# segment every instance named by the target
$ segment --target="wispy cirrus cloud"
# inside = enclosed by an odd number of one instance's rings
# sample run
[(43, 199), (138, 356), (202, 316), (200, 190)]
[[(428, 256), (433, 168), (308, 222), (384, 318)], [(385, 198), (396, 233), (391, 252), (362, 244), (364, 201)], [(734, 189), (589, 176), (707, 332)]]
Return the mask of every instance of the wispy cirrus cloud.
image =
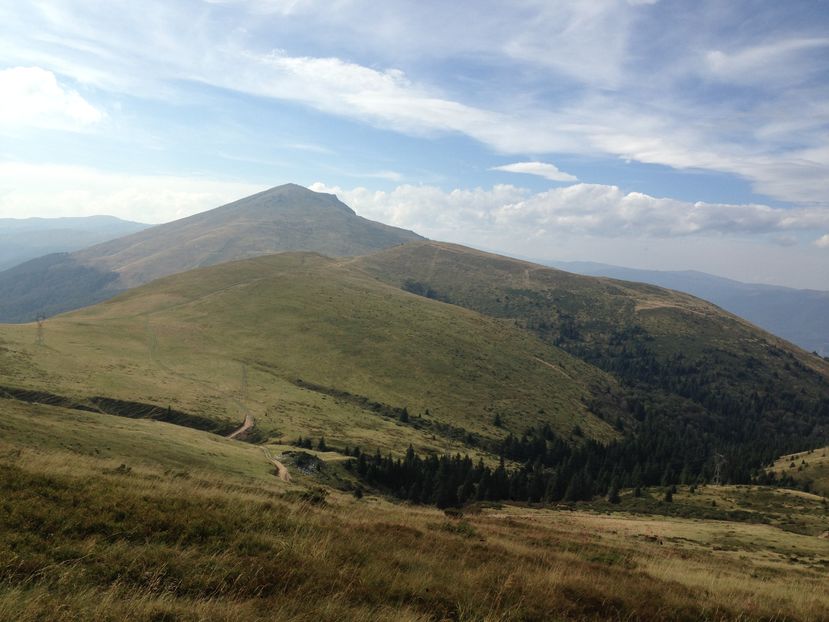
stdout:
[(821, 76), (829, 69), (824, 23), (807, 15), (797, 21), (792, 10), (776, 3), (719, 2), (710, 0), (669, 12), (653, 1), (578, 2), (527, 0), (508, 4), (482, 2), (459, 9), (449, 4), (421, 10), (409, 3), (336, 2), (327, 5), (289, 0), (192, 1), (132, 3), (56, 0), (0, 10), (7, 32), (0, 44), (0, 56), (16, 64), (34, 65), (101, 89), (143, 97), (183, 99), (179, 85), (196, 83), (274, 100), (289, 101), (336, 116), (411, 135), (462, 134), (501, 154), (577, 154), (596, 158), (609, 156), (675, 168), (724, 172), (749, 181), (756, 192), (787, 202), (827, 205), (829, 193), (829, 158), (824, 147), (829, 137), (829, 91)]

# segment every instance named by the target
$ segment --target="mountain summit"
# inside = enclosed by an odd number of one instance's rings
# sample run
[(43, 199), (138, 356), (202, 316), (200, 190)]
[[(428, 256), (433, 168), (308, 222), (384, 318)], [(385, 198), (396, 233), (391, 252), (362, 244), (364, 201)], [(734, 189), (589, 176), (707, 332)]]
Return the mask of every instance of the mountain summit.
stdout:
[(315, 192), (295, 184), (285, 184), (196, 215), (151, 228), (70, 254), (48, 255), (0, 273), (0, 322), (30, 321), (39, 315), (51, 315), (102, 301), (122, 291), (167, 275), (235, 260), (288, 251), (309, 251), (332, 257), (360, 255), (423, 238), (415, 233), (362, 218), (333, 195)]

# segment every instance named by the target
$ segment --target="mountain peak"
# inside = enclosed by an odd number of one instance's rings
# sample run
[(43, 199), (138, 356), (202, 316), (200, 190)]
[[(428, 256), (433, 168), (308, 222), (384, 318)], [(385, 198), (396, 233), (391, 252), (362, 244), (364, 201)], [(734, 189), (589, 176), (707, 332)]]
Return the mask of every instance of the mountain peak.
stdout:
[(241, 208), (254, 209), (260, 208), (269, 210), (276, 208), (304, 210), (333, 208), (351, 215), (357, 215), (352, 209), (341, 201), (333, 194), (317, 192), (296, 183), (286, 183), (244, 198), (221, 207), (212, 211), (222, 211), (226, 209), (237, 209)]
[(24, 284), (18, 272), (0, 274), (0, 321), (28, 320), (40, 314), (51, 314), (104, 300), (117, 292), (167, 275), (225, 262), (282, 252), (314, 252), (330, 257), (362, 255), (423, 238), (412, 232), (362, 218), (332, 194), (320, 193), (290, 182), (213, 209), (155, 227), (65, 256), (38, 261), (22, 268), (40, 276), (28, 278)]

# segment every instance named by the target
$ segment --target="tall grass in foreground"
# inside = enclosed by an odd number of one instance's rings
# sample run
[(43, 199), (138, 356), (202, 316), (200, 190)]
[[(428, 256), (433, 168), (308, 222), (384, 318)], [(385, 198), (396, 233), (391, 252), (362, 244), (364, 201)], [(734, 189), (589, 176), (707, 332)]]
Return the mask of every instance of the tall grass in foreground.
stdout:
[(398, 506), (379, 500), (336, 497), (321, 505), (292, 501), (277, 484), (253, 485), (234, 480), (119, 468), (117, 464), (66, 454), (0, 450), (0, 620), (139, 620), (143, 621), (354, 620), (757, 620), (829, 620), (829, 597), (822, 591), (827, 573), (765, 560), (763, 556), (712, 554), (710, 549), (660, 545), (620, 534), (624, 520), (614, 518), (613, 529), (602, 530), (597, 515), (512, 509), (452, 519), (433, 509)]

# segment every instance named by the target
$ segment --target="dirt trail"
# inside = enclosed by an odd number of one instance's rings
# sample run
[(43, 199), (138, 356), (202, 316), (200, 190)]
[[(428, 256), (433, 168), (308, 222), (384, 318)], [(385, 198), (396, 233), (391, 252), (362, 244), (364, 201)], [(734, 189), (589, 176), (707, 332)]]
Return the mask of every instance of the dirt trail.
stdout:
[(277, 474), (280, 479), (281, 480), (287, 483), (291, 482), (291, 477), (286, 467), (278, 460), (272, 454), (269, 449), (263, 447), (263, 451), (267, 460), (277, 469)]
[(250, 413), (246, 413), (244, 421), (241, 427), (236, 430), (226, 437), (230, 439), (234, 439), (247, 432), (252, 429), (255, 425), (255, 421), (253, 417)]
[(568, 378), (572, 380), (573, 378), (561, 368), (561, 367), (548, 362), (538, 357), (532, 357), (537, 361), (550, 368), (558, 372)]
[[(213, 386), (197, 378), (190, 377), (177, 372), (163, 364), (160, 360), (158, 354), (158, 344), (157, 335), (150, 325), (148, 316), (145, 320), (147, 337), (148, 353), (151, 361), (166, 372), (206, 386)], [(243, 401), (228, 395), (227, 399), (245, 413), (244, 423), (226, 438), (235, 440), (255, 427), (255, 420)], [(267, 460), (276, 468), (278, 477), (285, 482), (291, 482), (291, 477), (286, 467), (278, 460), (272, 454), (268, 449), (263, 447), (263, 451)]]

